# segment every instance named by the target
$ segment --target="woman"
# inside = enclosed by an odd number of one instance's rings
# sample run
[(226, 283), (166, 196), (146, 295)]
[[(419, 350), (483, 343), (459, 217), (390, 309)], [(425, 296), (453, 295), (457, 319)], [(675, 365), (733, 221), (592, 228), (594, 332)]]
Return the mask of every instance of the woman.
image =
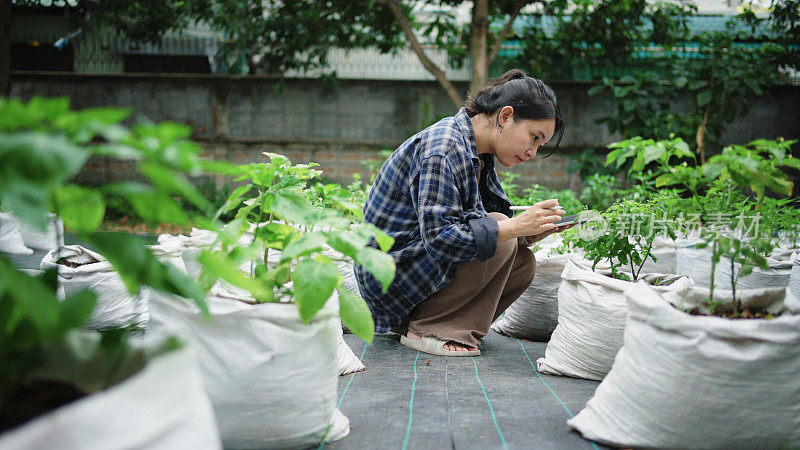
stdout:
[(437, 355), (470, 356), (481, 354), (477, 347), (493, 321), (529, 286), (534, 276), (535, 260), (527, 246), (567, 227), (556, 228), (554, 224), (565, 213), (551, 208), (559, 204), (555, 199), (540, 202), (513, 218), (508, 200), (500, 185), (494, 169), (494, 157), (507, 168), (535, 157), (539, 148), (557, 136), (556, 148), (563, 135), (564, 126), (553, 91), (538, 79), (528, 77), (520, 70), (511, 70), (483, 88), (453, 117), (446, 118), (408, 139), (386, 161), (375, 180), (364, 207), (364, 220), (375, 225), (396, 240), (390, 252), (396, 263), (396, 276), (386, 292), (382, 291), (380, 283), (361, 267), (355, 267), (359, 287), (373, 314), (377, 332), (402, 331), (401, 343), (413, 349)]

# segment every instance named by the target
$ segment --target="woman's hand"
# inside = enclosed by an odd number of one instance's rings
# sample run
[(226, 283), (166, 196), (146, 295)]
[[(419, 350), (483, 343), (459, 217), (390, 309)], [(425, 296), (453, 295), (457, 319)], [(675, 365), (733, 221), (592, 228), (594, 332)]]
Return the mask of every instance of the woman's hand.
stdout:
[(540, 240), (556, 231), (558, 227), (553, 224), (562, 218), (560, 217), (566, 213), (563, 209), (551, 209), (559, 205), (557, 199), (549, 199), (535, 204), (512, 219), (519, 230), (521, 236), (538, 238)]
[(563, 231), (569, 226), (557, 227), (554, 225), (566, 212), (562, 209), (550, 209), (558, 205), (558, 199), (549, 199), (535, 204), (516, 216), (507, 220), (498, 221), (499, 230), (498, 237), (498, 244), (510, 239), (514, 239), (520, 237), (531, 238), (535, 242), (544, 238), (555, 232)]
[(531, 245), (542, 240), (551, 235), (555, 233), (559, 233), (574, 226), (574, 222), (573, 224), (560, 226), (556, 227), (549, 231), (544, 232), (537, 235), (529, 236), (524, 237), (526, 241), (527, 245)]

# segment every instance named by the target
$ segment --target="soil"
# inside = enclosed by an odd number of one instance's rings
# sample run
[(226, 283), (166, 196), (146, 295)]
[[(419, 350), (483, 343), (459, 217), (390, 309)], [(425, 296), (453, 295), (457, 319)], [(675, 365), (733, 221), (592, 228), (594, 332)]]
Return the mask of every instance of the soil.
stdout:
[[(689, 314), (696, 316), (705, 316), (718, 317), (735, 320), (746, 319), (765, 319), (767, 320), (776, 318), (772, 315), (761, 311), (752, 311), (746, 307), (743, 311), (740, 307), (740, 313), (736, 314), (732, 311), (709, 313), (703, 312), (696, 308), (683, 311)], [(673, 305), (677, 309), (681, 309), (674, 305)]]
[(0, 433), (23, 424), (45, 413), (84, 397), (85, 394), (72, 385), (67, 383), (53, 381), (35, 380), (23, 384), (4, 401), (0, 408)]
[(60, 258), (57, 262), (57, 264), (63, 265), (68, 267), (75, 268), (76, 268), (86, 264), (84, 263), (75, 263), (67, 260), (67, 258)]

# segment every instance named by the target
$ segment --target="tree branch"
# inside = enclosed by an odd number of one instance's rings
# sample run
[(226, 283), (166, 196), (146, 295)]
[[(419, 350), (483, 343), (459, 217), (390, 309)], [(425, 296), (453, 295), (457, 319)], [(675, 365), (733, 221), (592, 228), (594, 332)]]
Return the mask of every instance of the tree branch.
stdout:
[(462, 106), (464, 101), (463, 96), (459, 95), (458, 91), (446, 77), (445, 73), (432, 61), (427, 57), (413, 32), (412, 26), (405, 14), (395, 0), (376, 0), (377, 5), (388, 8), (398, 22), (402, 29), (409, 44), (423, 65), (436, 79), (445, 90), (453, 103), (458, 109)]
[(487, 66), (491, 66), (499, 53), (502, 43), (505, 39), (511, 30), (513, 23), (518, 16), (522, 8), (532, 1), (529, 0), (517, 0), (513, 6), (511, 14), (509, 19), (502, 30), (498, 35), (494, 43), (487, 61)]

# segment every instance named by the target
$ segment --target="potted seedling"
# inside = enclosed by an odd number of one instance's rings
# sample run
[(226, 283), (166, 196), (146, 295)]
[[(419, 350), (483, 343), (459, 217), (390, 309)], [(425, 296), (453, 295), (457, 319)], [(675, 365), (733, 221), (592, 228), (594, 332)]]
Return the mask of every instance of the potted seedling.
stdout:
[(216, 214), (235, 211), (235, 218), (217, 234), (213, 244), (196, 252), (202, 265), (199, 281), (212, 289), (207, 300), (213, 322), (204, 322), (200, 309), (190, 302), (155, 294), (150, 298), (152, 314), (149, 335), (176, 334), (192, 342), (198, 354), (204, 379), (215, 409), (224, 446), (236, 448), (274, 448), (310, 446), (342, 438), (349, 433), (349, 423), (336, 407), (337, 381), (336, 345), (341, 333), (340, 320), (364, 340), (371, 342), (375, 327), (364, 299), (344, 286), (338, 264), (350, 260), (366, 267), (386, 288), (394, 277), (394, 262), (386, 252), (394, 241), (371, 225), (355, 225), (335, 210), (318, 208), (308, 201), (308, 181), (320, 174), (313, 164), (293, 165), (285, 156), (269, 153), (269, 162), (240, 165), (227, 171), (240, 184)]
[[(659, 292), (641, 282), (625, 293), (629, 308), (623, 345), (611, 370), (583, 411), (567, 423), (589, 439), (615, 446), (651, 448), (748, 448), (752, 447), (791, 448), (800, 445), (800, 384), (795, 369), (800, 363), (800, 301), (784, 286), (742, 289), (742, 280), (755, 267), (768, 268), (766, 256), (772, 252), (771, 236), (743, 232), (753, 224), (745, 221), (743, 229), (735, 225), (721, 231), (703, 230), (701, 246), (709, 250), (710, 282), (708, 287), (690, 286), (677, 291)], [(787, 195), (791, 193), (791, 185), (779, 168), (798, 164), (783, 151), (786, 147), (782, 141), (757, 141), (749, 147), (733, 146), (714, 156), (701, 169), (709, 193), (716, 196), (717, 202), (705, 202), (706, 213), (714, 213), (713, 205), (735, 209), (731, 201), (741, 198), (739, 190), (750, 189), (756, 196), (754, 211), (762, 204), (765, 187)], [(728, 268), (727, 276), (716, 278), (716, 265)], [(682, 176), (679, 170), (669, 173), (669, 177)], [(747, 427), (737, 426), (744, 421), (749, 421)]]
[[(606, 232), (587, 234), (579, 230), (571, 235), (577, 246), (587, 252), (582, 256), (571, 254), (561, 274), (562, 282), (558, 291), (558, 324), (552, 335), (544, 356), (537, 361), (537, 370), (546, 373), (599, 380), (610, 370), (617, 352), (621, 346), (627, 310), (623, 294), (637, 280), (644, 280), (660, 291), (681, 289), (692, 282), (686, 278), (670, 274), (642, 273), (642, 268), (648, 260), (653, 259), (652, 247), (658, 233), (674, 238), (676, 225), (665, 218), (669, 203), (660, 198), (645, 202), (626, 200), (611, 206), (602, 216), (607, 222)], [(607, 268), (597, 267), (602, 262), (608, 264)]]
[[(193, 356), (173, 339), (143, 347), (130, 345), (121, 329), (101, 333), (82, 330), (95, 309), (97, 295), (88, 288), (75, 290), (58, 299), (58, 268), (52, 267), (37, 275), (16, 266), (4, 255), (0, 255), (0, 400), (0, 448), (132, 448), (137, 447), (172, 448), (176, 442), (198, 448), (219, 448), (220, 443), (208, 397), (203, 389)], [(130, 185), (120, 198), (138, 188), (139, 197), (162, 200), (177, 191), (191, 192), (190, 184), (178, 185), (192, 168), (200, 169), (196, 146), (191, 148), (175, 124), (143, 125), (131, 130), (119, 124), (129, 112), (102, 108), (70, 112), (68, 99), (34, 99), (27, 103), (0, 98), (0, 201), (7, 210), (33, 229), (44, 231), (51, 218), (47, 211), (55, 212), (78, 238), (91, 244), (113, 264), (128, 288), (127, 295), (135, 295), (144, 284), (203, 301), (202, 292), (189, 278), (165, 267), (131, 235), (97, 233), (109, 194), (110, 184), (92, 189), (70, 182), (91, 155), (130, 159), (146, 178), (159, 172), (158, 183)], [(54, 262), (63, 262), (57, 251)]]

